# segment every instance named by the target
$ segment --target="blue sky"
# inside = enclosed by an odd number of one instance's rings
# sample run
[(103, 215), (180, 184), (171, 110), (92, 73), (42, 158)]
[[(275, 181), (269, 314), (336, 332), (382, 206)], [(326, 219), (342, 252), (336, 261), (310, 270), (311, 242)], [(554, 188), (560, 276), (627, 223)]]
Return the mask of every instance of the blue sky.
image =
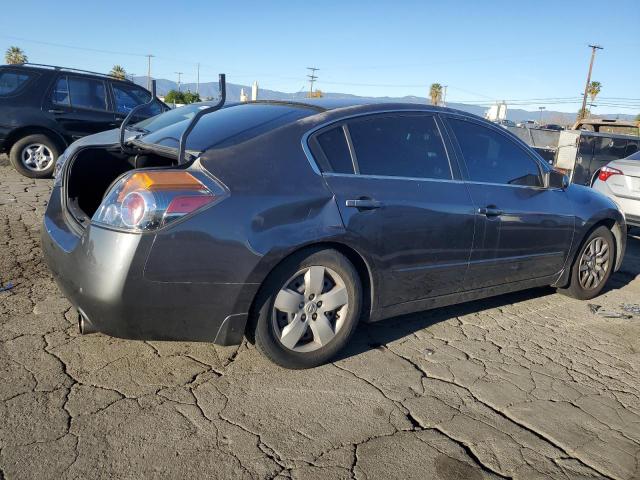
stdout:
[[(215, 81), (218, 72), (227, 72), (229, 82), (247, 84), (257, 79), (262, 87), (291, 92), (306, 88), (306, 66), (320, 67), (318, 89), (374, 96), (427, 95), (431, 82), (448, 85), (448, 101), (482, 101), (524, 99), (533, 103), (523, 107), (535, 110), (537, 98), (577, 97), (583, 92), (590, 52), (586, 44), (597, 42), (605, 47), (597, 57), (592, 78), (603, 83), (602, 99), (640, 98), (640, 0), (596, 1), (428, 1), (246, 1), (240, 2), (204, 1), (70, 1), (60, 2), (23, 0), (4, 3), (0, 29), (0, 50), (16, 44), (24, 49), (32, 62), (57, 64), (106, 72), (117, 62), (136, 75), (146, 75), (146, 53), (153, 53), (152, 75), (159, 78), (177, 79), (176, 71), (183, 71), (183, 82), (195, 81), (196, 61), (201, 63), (201, 81)], [(640, 99), (636, 110), (599, 105), (595, 112), (640, 113)], [(578, 104), (547, 105), (547, 109), (576, 112)], [(624, 100), (601, 100), (607, 102), (628, 102)]]

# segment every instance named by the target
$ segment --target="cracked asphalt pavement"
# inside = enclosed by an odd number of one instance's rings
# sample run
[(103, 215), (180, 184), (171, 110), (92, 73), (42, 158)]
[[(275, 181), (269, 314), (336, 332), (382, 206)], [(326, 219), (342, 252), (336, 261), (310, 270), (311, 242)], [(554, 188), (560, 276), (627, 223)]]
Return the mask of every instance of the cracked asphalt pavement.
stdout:
[[(0, 479), (188, 477), (229, 478), (361, 479), (602, 478), (628, 479), (640, 477), (640, 318), (607, 318), (592, 312), (586, 303), (560, 296), (551, 289), (538, 289), (361, 326), (347, 351), (333, 363), (308, 371), (290, 371), (271, 365), (247, 342), (238, 347), (219, 347), (203, 343), (144, 342), (117, 339), (98, 334), (79, 336), (74, 311), (55, 286), (41, 255), (38, 232), (52, 182), (31, 180), (18, 175), (0, 156), (0, 283), (13, 282), (14, 288), (0, 293)], [(604, 310), (621, 312), (621, 305), (640, 303), (640, 236), (631, 236), (622, 270), (613, 276), (606, 293), (592, 301)]]

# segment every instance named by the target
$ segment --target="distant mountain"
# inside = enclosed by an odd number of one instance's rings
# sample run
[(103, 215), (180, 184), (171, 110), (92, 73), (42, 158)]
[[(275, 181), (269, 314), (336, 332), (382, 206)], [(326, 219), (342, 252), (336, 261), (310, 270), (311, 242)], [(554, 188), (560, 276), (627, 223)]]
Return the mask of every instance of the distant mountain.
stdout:
[[(355, 99), (369, 101), (396, 103), (408, 103), (425, 104), (430, 102), (427, 98), (414, 96), (396, 97), (363, 97), (355, 95), (335, 92), (325, 92), (323, 97), (334, 99)], [(301, 100), (305, 98), (306, 92), (289, 93), (259, 88), (259, 98), (263, 100)], [(572, 113), (544, 110), (544, 120), (550, 123), (565, 124), (572, 124), (575, 120), (576, 114)], [(532, 119), (538, 120), (540, 116), (540, 111), (529, 111), (521, 109), (508, 109), (508, 118), (516, 122)], [(244, 88), (246, 94), (250, 96), (251, 86), (227, 83), (227, 101), (240, 101), (240, 90)], [(452, 103), (448, 102), (447, 106), (481, 116), (483, 116), (488, 107), (459, 103)], [(208, 97), (216, 98), (219, 93), (217, 82), (200, 83), (200, 94), (203, 99)], [(177, 83), (166, 79), (157, 79), (157, 95), (164, 96), (169, 90), (177, 89)], [(616, 114), (607, 116), (624, 120), (633, 120), (636, 116), (625, 114)], [(181, 90), (196, 91), (196, 83), (182, 83)], [(146, 87), (148, 77), (135, 77), (133, 82)]]

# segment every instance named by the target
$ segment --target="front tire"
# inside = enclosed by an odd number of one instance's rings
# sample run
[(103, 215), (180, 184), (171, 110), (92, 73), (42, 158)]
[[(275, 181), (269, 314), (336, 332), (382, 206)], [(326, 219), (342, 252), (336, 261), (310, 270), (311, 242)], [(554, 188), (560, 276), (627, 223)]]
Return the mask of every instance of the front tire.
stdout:
[(303, 252), (286, 260), (267, 278), (258, 295), (254, 309), (255, 323), (255, 342), (258, 349), (271, 361), (285, 368), (297, 369), (310, 368), (326, 363), (347, 343), (355, 330), (360, 317), (362, 290), (360, 279), (353, 265), (344, 255), (332, 249)]
[(561, 293), (582, 300), (589, 300), (599, 295), (612, 273), (615, 261), (615, 244), (613, 236), (610, 230), (604, 226), (600, 226), (593, 231), (584, 242), (571, 268), (571, 276), (569, 286), (557, 290)]
[(60, 149), (56, 143), (47, 136), (43, 134), (34, 134), (23, 137), (13, 144), (9, 154), (10, 161), (14, 168), (21, 174), (30, 178), (47, 178), (51, 177), (55, 167), (56, 162), (60, 154)]

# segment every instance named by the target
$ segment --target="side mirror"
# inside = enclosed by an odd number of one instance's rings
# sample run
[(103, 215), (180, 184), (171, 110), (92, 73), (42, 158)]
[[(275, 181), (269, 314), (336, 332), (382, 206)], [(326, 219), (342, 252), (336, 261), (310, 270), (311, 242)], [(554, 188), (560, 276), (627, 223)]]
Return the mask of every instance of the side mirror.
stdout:
[(564, 190), (568, 188), (570, 183), (568, 176), (559, 171), (555, 170), (550, 170), (546, 175), (546, 184), (548, 188), (553, 188), (560, 189)]

